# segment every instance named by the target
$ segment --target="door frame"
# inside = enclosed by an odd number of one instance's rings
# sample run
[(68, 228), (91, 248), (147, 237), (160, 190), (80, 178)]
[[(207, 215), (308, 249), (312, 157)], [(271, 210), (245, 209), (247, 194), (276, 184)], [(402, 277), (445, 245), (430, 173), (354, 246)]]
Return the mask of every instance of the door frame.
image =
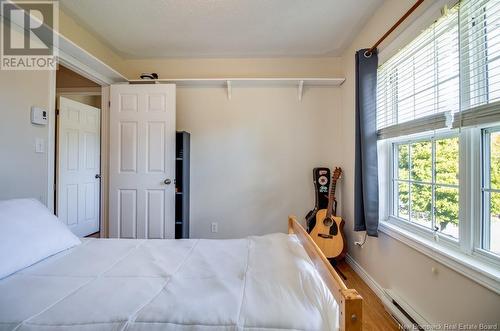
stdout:
[[(48, 168), (49, 172), (49, 182), (53, 185), (49, 185), (48, 200), (48, 205), (55, 214), (57, 199), (56, 201), (58, 172), (57, 157), (57, 152), (56, 148), (57, 144), (56, 126), (57, 118), (56, 110), (57, 100), (58, 96), (79, 95), (101, 95), (100, 120), (100, 172), (101, 176), (100, 185), (99, 226), (99, 234), (101, 238), (107, 238), (109, 233), (108, 224), (108, 211), (109, 191), (108, 187), (109, 183), (109, 86), (101, 86), (100, 91), (96, 91), (92, 88), (86, 88), (66, 90), (56, 88), (56, 76), (54, 71), (54, 80), (52, 86), (54, 86), (54, 103), (51, 109), (54, 115), (49, 117), (49, 139), (48, 158), (49, 164)], [(54, 123), (51, 125), (50, 120)]]
[[(101, 86), (101, 135), (100, 158), (101, 173), (100, 192), (100, 238), (108, 238), (109, 230), (108, 210), (109, 192), (109, 86), (113, 83), (121, 82), (128, 83), (127, 79), (116, 71), (88, 53), (83, 49), (68, 41), (68, 43), (60, 43), (58, 63), (90, 80), (95, 82)], [(53, 212), (55, 211), (56, 175), (56, 164), (55, 160), (56, 156), (56, 100), (57, 96), (56, 79), (56, 71), (51, 71), (49, 82), (49, 110), (47, 156), (47, 206)], [(61, 49), (61, 45), (69, 45), (73, 55), (69, 55)], [(73, 94), (77, 94), (77, 91), (64, 91)]]

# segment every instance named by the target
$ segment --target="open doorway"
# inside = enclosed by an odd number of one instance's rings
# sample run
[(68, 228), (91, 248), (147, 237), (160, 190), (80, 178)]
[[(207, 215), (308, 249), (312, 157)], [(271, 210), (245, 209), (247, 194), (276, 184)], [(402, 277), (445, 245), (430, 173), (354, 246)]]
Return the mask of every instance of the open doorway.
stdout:
[(60, 65), (56, 75), (56, 108), (55, 161), (55, 211), (59, 218), (78, 236), (99, 236), (101, 217), (101, 206), (100, 202), (101, 192), (101, 95), (101, 85), (82, 76), (64, 66)]

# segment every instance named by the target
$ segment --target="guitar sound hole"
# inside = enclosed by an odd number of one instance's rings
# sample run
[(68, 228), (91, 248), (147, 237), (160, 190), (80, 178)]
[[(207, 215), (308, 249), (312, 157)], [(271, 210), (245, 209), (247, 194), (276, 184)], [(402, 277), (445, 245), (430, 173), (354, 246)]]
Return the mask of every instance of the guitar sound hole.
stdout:
[(337, 223), (334, 222), (332, 226), (330, 227), (329, 234), (333, 236), (336, 236), (338, 233), (338, 228)]
[(334, 224), (333, 220), (330, 218), (325, 218), (323, 221), (324, 226), (330, 227), (331, 226)]

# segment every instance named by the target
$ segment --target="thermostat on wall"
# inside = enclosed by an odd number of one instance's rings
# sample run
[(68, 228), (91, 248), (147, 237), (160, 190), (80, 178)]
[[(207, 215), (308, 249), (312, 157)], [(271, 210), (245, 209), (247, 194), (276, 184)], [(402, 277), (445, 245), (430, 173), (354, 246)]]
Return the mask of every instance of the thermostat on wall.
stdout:
[(32, 108), (31, 106), (31, 123), (39, 125), (46, 125), (48, 121), (47, 118), (47, 111), (41, 108), (33, 106)]

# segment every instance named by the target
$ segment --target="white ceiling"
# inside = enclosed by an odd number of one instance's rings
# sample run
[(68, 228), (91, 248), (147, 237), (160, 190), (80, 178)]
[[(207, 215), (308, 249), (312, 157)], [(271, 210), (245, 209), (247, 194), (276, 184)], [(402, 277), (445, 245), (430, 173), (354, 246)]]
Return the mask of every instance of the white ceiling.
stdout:
[(121, 55), (128, 58), (173, 57), (265, 57), (288, 56), (336, 56), (341, 54), (360, 30), (365, 21), (384, 0), (132, 0), (60, 0), (63, 10), (86, 28), (96, 34)]

